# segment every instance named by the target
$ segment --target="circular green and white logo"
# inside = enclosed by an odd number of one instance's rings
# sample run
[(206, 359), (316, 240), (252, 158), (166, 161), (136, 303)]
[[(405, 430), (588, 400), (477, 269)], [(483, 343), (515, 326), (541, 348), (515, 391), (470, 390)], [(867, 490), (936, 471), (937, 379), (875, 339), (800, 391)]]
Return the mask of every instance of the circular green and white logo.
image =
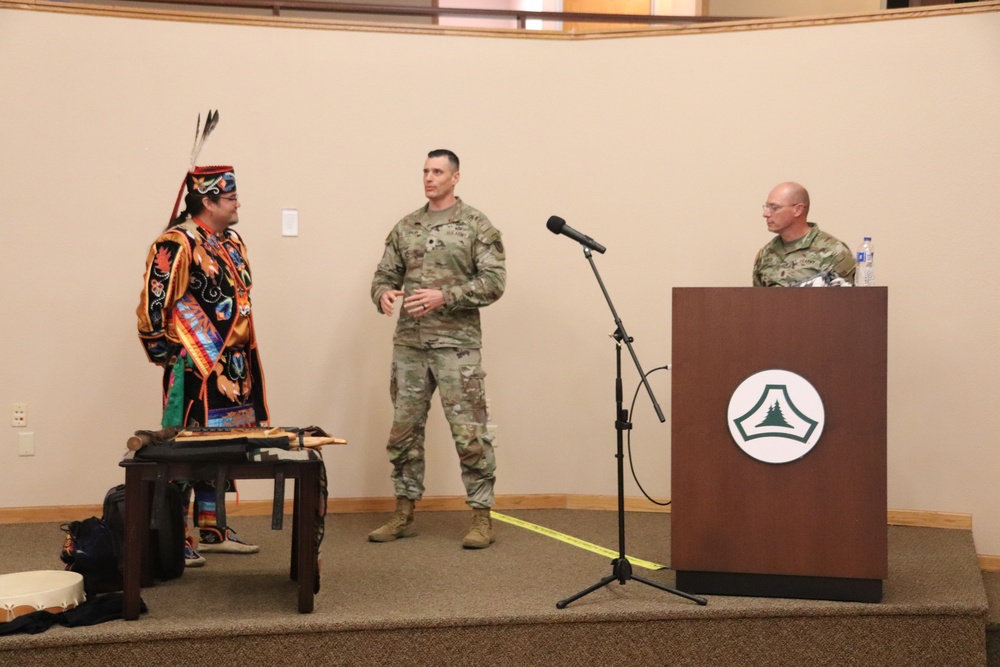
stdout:
[(732, 394), (728, 409), (728, 423), (730, 432), (737, 446), (754, 459), (773, 464), (787, 463), (802, 458), (816, 445), (822, 433), (825, 420), (825, 413), (822, 401), (816, 389), (804, 377), (788, 371), (775, 369), (758, 372), (744, 380)]

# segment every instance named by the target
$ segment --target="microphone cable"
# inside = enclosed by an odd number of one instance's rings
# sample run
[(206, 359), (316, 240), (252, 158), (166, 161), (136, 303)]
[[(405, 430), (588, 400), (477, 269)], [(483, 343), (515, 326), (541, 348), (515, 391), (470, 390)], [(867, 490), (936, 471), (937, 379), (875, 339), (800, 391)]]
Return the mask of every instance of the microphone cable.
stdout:
[[(631, 450), (631, 435), (632, 429), (628, 429), (627, 442), (629, 465), (632, 476), (642, 494), (651, 502), (656, 505), (664, 507), (670, 506), (672, 501), (661, 502), (654, 499), (647, 493), (638, 479), (636, 472), (634, 468)], [(637, 386), (630, 405), (629, 414), (629, 421), (631, 421), (638, 394), (644, 383), (640, 380)], [(653, 373), (660, 370), (671, 370), (670, 364), (655, 368), (645, 373), (643, 377), (644, 379)]]

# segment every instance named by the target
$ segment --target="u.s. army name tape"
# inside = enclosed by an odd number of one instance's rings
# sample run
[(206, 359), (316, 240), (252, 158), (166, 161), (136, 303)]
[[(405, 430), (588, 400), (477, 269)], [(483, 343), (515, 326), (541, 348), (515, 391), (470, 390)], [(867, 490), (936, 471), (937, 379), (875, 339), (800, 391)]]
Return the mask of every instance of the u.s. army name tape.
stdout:
[[(529, 522), (494, 511), (490, 515), (499, 521), (520, 527), (586, 550), (591, 552), (609, 557), (613, 559), (619, 556), (618, 552), (554, 530)], [(626, 556), (630, 564), (650, 570), (661, 570), (670, 568), (653, 562)]]

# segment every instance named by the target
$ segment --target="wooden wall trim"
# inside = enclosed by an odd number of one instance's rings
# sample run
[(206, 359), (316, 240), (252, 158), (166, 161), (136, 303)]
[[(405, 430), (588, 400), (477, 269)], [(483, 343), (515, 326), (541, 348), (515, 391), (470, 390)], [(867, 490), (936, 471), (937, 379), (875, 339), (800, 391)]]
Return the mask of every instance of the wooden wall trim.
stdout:
[(601, 30), (576, 33), (493, 28), (470, 28), (432, 25), (410, 25), (338, 21), (334, 19), (311, 19), (288, 17), (245, 16), (164, 9), (152, 9), (32, 0), (0, 0), (0, 9), (13, 9), (96, 16), (267, 27), (410, 34), (471, 36), (518, 39), (571, 40), (613, 39), (710, 33), (742, 32), (755, 30), (810, 27), (983, 13), (1000, 12), (1000, 0), (887, 10), (873, 13), (847, 14), (793, 18), (759, 19), (678, 26), (666, 26)]
[[(617, 511), (617, 497), (603, 495), (529, 494), (531, 495), (497, 495), (495, 507), (498, 511), (522, 509), (561, 509), (611, 511)], [(0, 508), (0, 524), (19, 523), (65, 522), (102, 514), (102, 505), (88, 505)], [(886, 523), (893, 525), (972, 530), (972, 516), (968, 514), (914, 510), (889, 509)], [(370, 498), (330, 498), (328, 504), (328, 513), (363, 513), (392, 511), (395, 502), (392, 497)], [(418, 508), (425, 511), (458, 511), (468, 509), (463, 496), (436, 496), (423, 498)], [(256, 516), (271, 514), (271, 500), (244, 501), (227, 503), (227, 514), (231, 516)], [(627, 512), (669, 512), (671, 507), (654, 505), (642, 497), (626, 497), (624, 503)], [(286, 513), (291, 513), (291, 500), (285, 502)]]
[[(608, 511), (617, 511), (617, 496), (587, 495), (535, 494), (497, 496), (494, 510), (503, 511), (522, 509), (562, 509)], [(77, 505), (36, 507), (0, 508), (0, 525), (18, 523), (64, 523), (102, 514), (102, 505)], [(887, 519), (889, 525), (972, 530), (972, 518), (971, 514), (916, 510), (889, 509)], [(393, 511), (395, 500), (391, 497), (373, 498), (331, 498), (328, 503), (328, 513), (372, 513)], [(468, 509), (463, 496), (425, 497), (419, 504), (419, 509), (425, 511), (462, 511)], [(272, 503), (268, 499), (227, 504), (228, 516), (262, 516), (271, 514)], [(648, 512), (670, 512), (670, 507), (654, 505), (642, 497), (625, 498), (625, 511)], [(1000, 571), (1000, 555), (979, 555), (980, 568), (985, 571)], [(291, 500), (285, 502), (285, 514), (292, 514)]]
[(1000, 556), (984, 555), (979, 555), (978, 558), (980, 569), (986, 572), (1000, 572)]
[(909, 510), (897, 510), (889, 509), (888, 514), (888, 525), (927, 527), (972, 530), (972, 514)]

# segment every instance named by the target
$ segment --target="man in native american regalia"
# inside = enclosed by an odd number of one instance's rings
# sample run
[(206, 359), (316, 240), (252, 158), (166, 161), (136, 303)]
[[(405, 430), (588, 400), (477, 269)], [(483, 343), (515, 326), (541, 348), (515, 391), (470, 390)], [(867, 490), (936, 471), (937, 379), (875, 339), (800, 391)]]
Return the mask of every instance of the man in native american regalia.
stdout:
[[(232, 228), (238, 221), (239, 202), (233, 166), (191, 167), (180, 190), (186, 187), (185, 210), (178, 215), (180, 192), (167, 228), (152, 245), (146, 263), (145, 281), (137, 311), (139, 336), (149, 360), (163, 368), (163, 426), (240, 427), (264, 425), (269, 418), (251, 311), (251, 274), (243, 241)], [(216, 490), (210, 482), (198, 482), (193, 485), (183, 484), (185, 514), (190, 506), (193, 491), (195, 502), (194, 525), (199, 528), (199, 545), (189, 534), (185, 550), (186, 566), (203, 566), (206, 560), (197, 552), (256, 553), (260, 547), (242, 542), (230, 527), (216, 524)]]

